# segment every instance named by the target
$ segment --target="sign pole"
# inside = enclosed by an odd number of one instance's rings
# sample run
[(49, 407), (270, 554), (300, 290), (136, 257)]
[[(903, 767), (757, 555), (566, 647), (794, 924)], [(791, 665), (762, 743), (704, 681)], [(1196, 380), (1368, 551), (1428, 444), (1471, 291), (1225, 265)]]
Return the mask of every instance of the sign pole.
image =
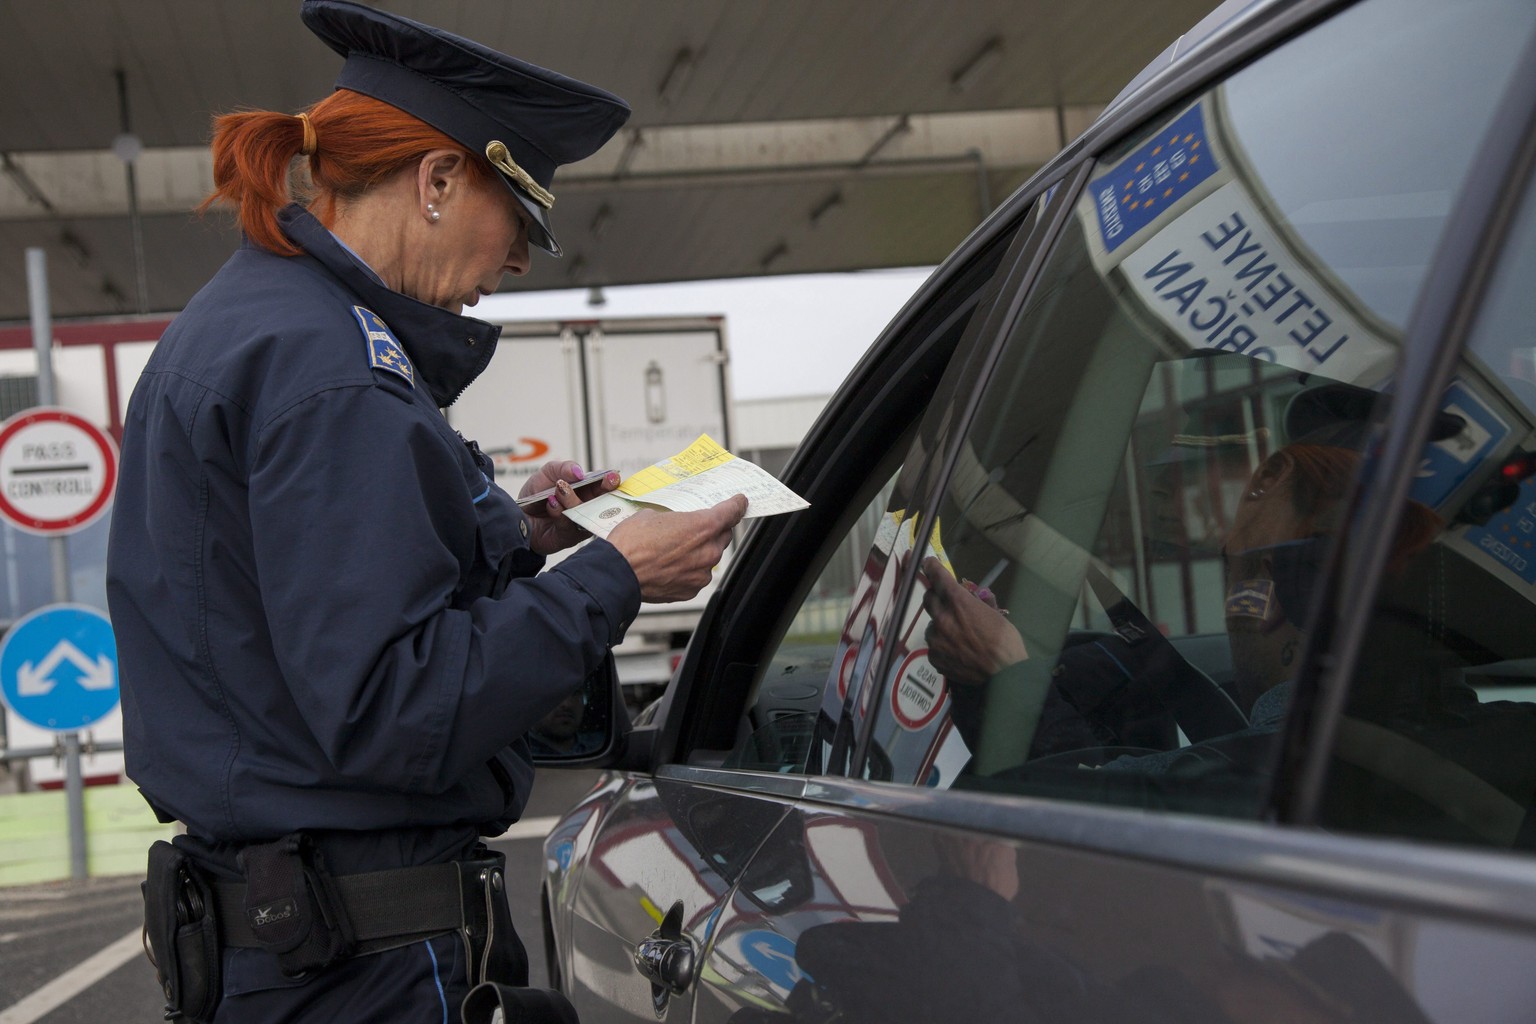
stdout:
[[(26, 250), (26, 258), (31, 326), (38, 367), (38, 397), (40, 405), (53, 407), (55, 400), (52, 360), (51, 311), (47, 284), (46, 255), (42, 248), (33, 247)], [(78, 732), (70, 731), (63, 736), (68, 829), (72, 880), (82, 881), (87, 878), (87, 856), (80, 744)], [(50, 538), (52, 560), (54, 601), (67, 604), (72, 598), (67, 539), (63, 534)]]
[(81, 752), (79, 733), (72, 731), (63, 736), (64, 748), (66, 803), (69, 839), (71, 878), (76, 881), (87, 880), (88, 874)]
[(46, 254), (40, 246), (26, 249), (26, 261), (30, 315), (34, 346), (38, 357), (38, 376), (39, 404), (52, 406), (54, 389), (51, 356), (51, 313), (47, 283)]

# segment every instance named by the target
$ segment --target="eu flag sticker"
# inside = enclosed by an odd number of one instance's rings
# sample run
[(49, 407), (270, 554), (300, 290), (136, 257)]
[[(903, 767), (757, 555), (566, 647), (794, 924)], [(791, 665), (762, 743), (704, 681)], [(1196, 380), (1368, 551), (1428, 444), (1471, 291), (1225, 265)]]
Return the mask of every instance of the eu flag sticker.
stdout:
[(365, 307), (353, 305), (353, 311), (363, 331), (368, 348), (371, 368), (387, 370), (403, 378), (409, 386), (414, 386), (414, 370), (403, 348), (384, 323), (375, 313)]
[(1091, 183), (1090, 188), (1106, 252), (1111, 252), (1155, 221), (1163, 212), (1219, 170), (1208, 136), (1202, 104), (1195, 104), (1104, 175)]

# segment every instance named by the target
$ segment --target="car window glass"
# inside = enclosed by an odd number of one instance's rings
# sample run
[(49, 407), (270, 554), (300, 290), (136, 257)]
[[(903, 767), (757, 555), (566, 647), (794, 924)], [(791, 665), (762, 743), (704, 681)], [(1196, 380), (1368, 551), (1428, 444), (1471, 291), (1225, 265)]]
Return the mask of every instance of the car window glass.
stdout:
[(1467, 429), (1429, 448), (1411, 493), (1414, 504), (1436, 512), (1434, 541), (1423, 556), (1398, 565), (1378, 598), (1335, 744), (1320, 814), (1325, 827), (1503, 848), (1536, 849), (1536, 636), (1536, 378), (1531, 361), (1536, 345), (1531, 325), (1536, 322), (1536, 199), (1529, 190), (1505, 244), (1466, 356), (1442, 400), (1442, 412), (1467, 422)]
[[(1397, 364), (1402, 321), (1417, 295), (1455, 197), (1536, 12), (1523, 2), (1477, 3), (1450, 10), (1420, 0), (1370, 0), (1320, 25), (1181, 105), (1103, 160), (1091, 178), (986, 387), (931, 527), (917, 595), (897, 625), (864, 774), (920, 785), (961, 786), (1249, 817), (1263, 807), (1317, 574), (1343, 530), (1345, 510)], [(1399, 558), (1409, 560), (1433, 535), (1434, 514), (1420, 502), (1407, 515)], [(1454, 89), (1458, 116), (1436, 126), (1442, 151), (1427, 157), (1419, 109), (1442, 109), (1441, 89)], [(1420, 65), (1471, 51), (1480, 65), (1454, 74), (1423, 74)]]
[[(1321, 28), (1289, 42), (1281, 54), (1225, 82), (1221, 95), (1230, 110), (1234, 144), (1257, 171), (1257, 197), (1285, 214), (1279, 227), (1312, 254), (1372, 315), (1398, 331), (1404, 328), (1469, 160), (1473, 157), (1495, 102), (1504, 89), (1531, 32), (1532, 5), (1515, 0), (1446, 4), (1425, 0), (1363, 3)], [(1291, 320), (1316, 320), (1318, 313), (1335, 314), (1324, 302), (1299, 308)], [(1287, 301), (1300, 300), (1307, 289), (1298, 281)]]
[[(980, 299), (975, 312), (965, 308), (950, 316), (944, 329), (957, 332), (972, 327), (970, 344), (949, 364), (911, 438), (901, 446), (903, 458), (866, 555), (852, 606), (835, 650), (817, 719), (809, 763), (810, 770), (843, 775), (851, 770), (859, 738), (872, 714), (878, 681), (875, 677), (885, 647), (880, 625), (890, 622), (908, 566), (927, 541), (928, 528), (919, 504), (934, 485), (933, 477), (942, 461), (935, 456), (945, 450), (966, 397), (970, 394), (996, 337), (982, 330), (982, 318), (1005, 281), (989, 278), (988, 293)], [(1048, 189), (1023, 220), (1016, 247), (1046, 222), (1046, 213), (1057, 201), (1059, 182)], [(879, 747), (870, 752), (864, 770), (881, 779), (890, 779), (890, 764)]]
[(824, 773), (845, 769), (854, 731), (850, 683), (864, 674), (873, 648), (866, 643), (875, 609), (887, 606), (900, 573), (887, 571), (899, 508), (905, 509), (933, 444), (934, 423), (923, 412), (932, 405), (944, 408), (969, 353), (961, 339), (996, 296), (998, 270), (1015, 238), (1035, 226), (1038, 208), (1032, 206), (1010, 227), (998, 232), (966, 265), (947, 277), (909, 329), (927, 348), (945, 354), (937, 369), (910, 370), (896, 391), (886, 393), (888, 408), (879, 411), (895, 426), (855, 452), (858, 464), (848, 471), (850, 497), (831, 536), (800, 569), (790, 609), (771, 612), (766, 601), (760, 615), (774, 614), (784, 623), (783, 631), (759, 660), (759, 670), (733, 745), (722, 767), (761, 771)]
[(820, 763), (812, 763), (814, 724), (823, 700), (823, 688), (840, 680), (846, 689), (846, 673), (835, 672), (834, 658), (840, 646), (846, 647), (843, 631), (857, 604), (861, 605), (869, 592), (866, 562), (894, 482), (889, 479), (856, 517), (850, 530), (839, 542), (815, 578), (770, 659), (749, 713), (748, 734), (735, 746), (723, 767), (778, 772), (821, 771)]

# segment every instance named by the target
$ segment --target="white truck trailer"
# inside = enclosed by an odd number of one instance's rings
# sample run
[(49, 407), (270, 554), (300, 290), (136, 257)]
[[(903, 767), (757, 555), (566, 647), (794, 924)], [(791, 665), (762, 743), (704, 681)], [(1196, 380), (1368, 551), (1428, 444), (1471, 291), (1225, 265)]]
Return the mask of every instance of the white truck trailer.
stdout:
[[(452, 425), (493, 457), (498, 482), (515, 495), (525, 479), (549, 458), (573, 458), (590, 470), (612, 469), (626, 475), (681, 450), (705, 432), (729, 448), (734, 441), (725, 324), (720, 316), (615, 320), (503, 322), (502, 342), (488, 369), (446, 413)], [(86, 417), (121, 440), (122, 415), (132, 388), (169, 318), (159, 317), (53, 324), (56, 403)], [(616, 654), (621, 680), (637, 706), (664, 685), (703, 608), (707, 592), (689, 603), (644, 606)], [(0, 632), (28, 611), (53, 601), (48, 541), (3, 525), (0, 533)], [(36, 360), (29, 326), (0, 327), (0, 420), (36, 403)], [(106, 518), (70, 538), (72, 600), (103, 607)], [(0, 750), (50, 745), (54, 737), (23, 723), (7, 710), (0, 726)], [(120, 754), (92, 755), (85, 773), (105, 781), (121, 772)], [(116, 714), (90, 731), (93, 740), (109, 745), (121, 740), (121, 722)], [(61, 773), (50, 758), (34, 762), (34, 782), (57, 783)], [(7, 774), (0, 763), (0, 787)]]
[[(685, 448), (703, 433), (729, 448), (733, 442), (727, 344), (723, 317), (505, 322), (495, 359), (447, 412), (450, 423), (491, 457), (499, 485), (514, 495), (537, 468), (550, 458), (574, 458), (588, 471), (615, 470), (625, 477)], [(644, 606), (615, 653), (620, 677), (635, 704), (665, 683), (709, 596), (707, 591), (688, 603)]]

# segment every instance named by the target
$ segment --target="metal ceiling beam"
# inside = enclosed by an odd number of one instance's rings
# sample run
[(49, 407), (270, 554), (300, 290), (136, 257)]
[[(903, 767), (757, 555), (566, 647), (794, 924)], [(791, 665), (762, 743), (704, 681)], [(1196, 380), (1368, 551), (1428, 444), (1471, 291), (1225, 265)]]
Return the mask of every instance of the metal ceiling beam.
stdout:
[[(622, 134), (592, 158), (563, 170), (556, 184), (557, 194), (711, 183), (750, 184), (787, 179), (832, 180), (853, 173), (900, 174), (983, 165), (995, 169), (1040, 166), (1058, 150), (1059, 117), (1087, 126), (1098, 108), (1080, 107), (1062, 112), (1051, 108), (729, 125), (664, 127), (645, 130), (641, 145)], [(133, 205), (119, 156), (108, 150), (0, 154), (0, 166), (8, 173), (0, 182), (0, 221), (125, 215)], [(184, 212), (196, 207), (213, 189), (211, 156), (205, 147), (145, 149), (135, 162), (138, 210), (145, 215)]]

